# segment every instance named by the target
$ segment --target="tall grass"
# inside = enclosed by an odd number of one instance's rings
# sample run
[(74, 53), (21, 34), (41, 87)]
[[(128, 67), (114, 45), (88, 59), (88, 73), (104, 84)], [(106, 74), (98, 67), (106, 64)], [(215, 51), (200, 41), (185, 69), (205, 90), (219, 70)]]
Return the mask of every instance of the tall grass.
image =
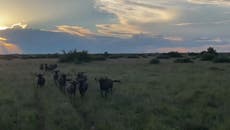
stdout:
[[(100, 130), (196, 130), (226, 130), (230, 129), (230, 98), (229, 77), (230, 67), (228, 63), (216, 64), (209, 62), (205, 62), (197, 61), (192, 64), (176, 64), (171, 60), (165, 60), (159, 65), (154, 65), (149, 64), (149, 59), (143, 59), (115, 59), (99, 62), (92, 62), (85, 64), (75, 64), (59, 63), (60, 70), (63, 72), (87, 72), (89, 83), (89, 89), (84, 98), (80, 98), (79, 93), (73, 100), (62, 93), (54, 84), (50, 73), (46, 73), (47, 84), (44, 88), (38, 89), (34, 87), (34, 78), (33, 73), (38, 72), (40, 63), (57, 63), (58, 59), (22, 60), (0, 60), (0, 114), (0, 128), (4, 130), (38, 130), (40, 127), (48, 130), (88, 130), (93, 127)], [(108, 76), (113, 79), (118, 79), (123, 83), (114, 85), (114, 93), (106, 98), (100, 96), (98, 84), (93, 78), (102, 76)]]

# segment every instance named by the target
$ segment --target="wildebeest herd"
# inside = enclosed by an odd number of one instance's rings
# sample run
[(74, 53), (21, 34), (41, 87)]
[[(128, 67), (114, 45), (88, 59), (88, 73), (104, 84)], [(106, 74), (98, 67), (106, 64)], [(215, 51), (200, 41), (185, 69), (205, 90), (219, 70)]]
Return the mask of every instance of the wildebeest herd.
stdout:
[[(76, 91), (78, 90), (82, 98), (83, 97), (84, 97), (87, 91), (89, 86), (88, 82), (88, 78), (85, 72), (79, 72), (74, 74), (74, 76), (70, 76), (65, 73), (60, 73), (62, 72), (58, 69), (58, 65), (56, 64), (41, 64), (39, 69), (40, 69), (41, 72), (38, 74), (36, 74), (37, 78), (37, 82), (36, 86), (40, 88), (45, 86), (46, 82), (45, 76), (43, 76), (47, 73), (51, 73), (54, 83), (63, 93), (68, 95), (71, 96), (71, 97), (76, 95)], [(95, 78), (95, 79), (99, 84), (99, 85), (101, 96), (106, 97), (110, 92), (112, 95), (113, 83), (118, 82), (120, 82), (120, 80), (113, 80), (107, 77), (102, 77), (98, 78)]]

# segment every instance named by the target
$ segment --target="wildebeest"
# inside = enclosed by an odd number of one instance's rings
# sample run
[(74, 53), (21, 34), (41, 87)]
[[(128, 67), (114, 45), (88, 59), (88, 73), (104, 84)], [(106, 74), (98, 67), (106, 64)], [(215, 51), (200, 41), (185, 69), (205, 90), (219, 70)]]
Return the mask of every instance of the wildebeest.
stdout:
[(63, 90), (64, 90), (64, 88), (66, 85), (67, 79), (67, 75), (66, 74), (62, 74), (58, 81), (60, 89)]
[(77, 75), (76, 80), (79, 81), (80, 80), (87, 81), (87, 75), (86, 77), (85, 72), (79, 72)]
[(53, 79), (55, 83), (56, 87), (58, 85), (59, 75), (59, 70), (55, 70), (57, 71), (54, 71)]
[(76, 94), (77, 82), (73, 80), (73, 81), (68, 82), (65, 87), (65, 90), (69, 96), (75, 96)]
[(88, 89), (87, 76), (83, 73), (85, 72), (79, 72), (77, 76), (77, 79), (76, 80), (78, 81), (79, 91), (80, 95), (83, 97)]
[(37, 87), (43, 87), (44, 86), (46, 81), (43, 75), (44, 74), (38, 74), (37, 77)]
[(58, 65), (56, 64), (49, 64), (51, 65), (45, 64), (45, 71), (55, 71), (53, 70), (57, 69)]
[(45, 70), (46, 71), (48, 71), (48, 64), (44, 64)]
[(113, 83), (116, 82), (121, 82), (118, 80), (113, 80), (106, 77), (105, 78), (101, 78), (98, 80), (99, 82), (101, 94), (102, 96), (106, 97), (108, 93), (111, 93), (112, 95)]
[(82, 80), (78, 81), (79, 85), (78, 83), (79, 87), (79, 91), (81, 96), (83, 97), (88, 89), (88, 85), (87, 81)]
[(44, 64), (40, 64), (40, 70), (44, 70)]

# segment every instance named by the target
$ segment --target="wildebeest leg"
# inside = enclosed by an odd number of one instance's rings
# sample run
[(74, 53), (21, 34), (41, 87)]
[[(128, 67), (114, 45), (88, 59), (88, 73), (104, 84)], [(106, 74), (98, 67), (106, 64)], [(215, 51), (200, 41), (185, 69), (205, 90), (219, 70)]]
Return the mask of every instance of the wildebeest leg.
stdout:
[(109, 90), (106, 90), (105, 93), (105, 97), (107, 97), (107, 95), (109, 92)]
[(80, 92), (81, 97), (85, 96), (84, 95), (82, 91), (80, 91)]
[(101, 96), (104, 97), (104, 92), (105, 91), (101, 90)]
[(74, 97), (76, 94), (74, 90), (73, 95)]
[(113, 91), (111, 87), (110, 90), (111, 96), (113, 93)]

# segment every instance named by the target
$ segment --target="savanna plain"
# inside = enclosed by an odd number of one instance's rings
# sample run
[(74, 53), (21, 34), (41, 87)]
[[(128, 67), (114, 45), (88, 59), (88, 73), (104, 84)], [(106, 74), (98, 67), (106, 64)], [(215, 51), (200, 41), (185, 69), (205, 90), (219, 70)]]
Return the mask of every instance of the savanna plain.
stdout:
[[(192, 63), (174, 63), (172, 59), (162, 59), (160, 64), (149, 64), (150, 58), (139, 58), (135, 59), (121, 58), (119, 59), (109, 59), (105, 61), (95, 61), (88, 63), (79, 64), (67, 63), (59, 63), (57, 59), (22, 59), (0, 60), (0, 130), (230, 130), (230, 63), (225, 63), (218, 64), (207, 61), (196, 60)], [(79, 93), (74, 97), (70, 97), (64, 94), (56, 87), (52, 77), (52, 73), (45, 73), (46, 85), (41, 88), (36, 88), (36, 79), (35, 74), (39, 72), (39, 65), (44, 63), (53, 64), (58, 64), (58, 68), (63, 72), (72, 75), (77, 72), (86, 72), (89, 82), (89, 87), (84, 98), (81, 98)], [(99, 83), (95, 79), (95, 78), (104, 76), (121, 81), (121, 83), (114, 83), (114, 87), (113, 94), (105, 98), (100, 95)]]

